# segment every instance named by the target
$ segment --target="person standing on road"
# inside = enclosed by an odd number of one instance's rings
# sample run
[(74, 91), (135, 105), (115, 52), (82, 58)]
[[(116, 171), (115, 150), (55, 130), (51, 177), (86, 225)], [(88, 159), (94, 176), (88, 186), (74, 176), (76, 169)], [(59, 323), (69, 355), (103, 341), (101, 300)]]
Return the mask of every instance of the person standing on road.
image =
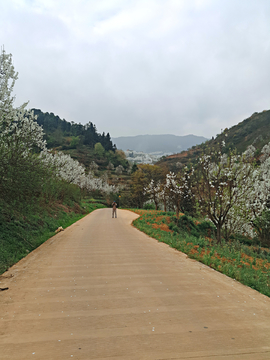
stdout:
[(117, 203), (114, 201), (112, 204), (112, 218), (115, 218), (113, 217), (117, 218), (116, 210), (117, 206)]

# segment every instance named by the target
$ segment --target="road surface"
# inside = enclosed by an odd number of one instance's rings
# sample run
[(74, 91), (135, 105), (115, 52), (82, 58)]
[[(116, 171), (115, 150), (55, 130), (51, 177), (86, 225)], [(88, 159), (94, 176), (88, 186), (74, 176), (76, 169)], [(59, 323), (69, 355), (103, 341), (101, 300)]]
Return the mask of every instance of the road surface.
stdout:
[(130, 225), (137, 215), (128, 211), (118, 210), (118, 219), (111, 219), (111, 209), (100, 209), (92, 213), (49, 240), (13, 267), (0, 278), (0, 287), (10, 289), (0, 292), (0, 360), (32, 360), (92, 359), (107, 360), (164, 359), (266, 360), (270, 360), (270, 299), (247, 287), (187, 257), (183, 254), (147, 236)]

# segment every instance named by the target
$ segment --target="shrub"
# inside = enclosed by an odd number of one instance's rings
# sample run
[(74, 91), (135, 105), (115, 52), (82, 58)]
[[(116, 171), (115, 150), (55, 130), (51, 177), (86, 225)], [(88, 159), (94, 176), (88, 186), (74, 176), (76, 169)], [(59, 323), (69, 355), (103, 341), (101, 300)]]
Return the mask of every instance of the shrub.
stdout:
[(146, 210), (155, 210), (155, 205), (152, 203), (146, 203), (143, 205), (143, 209)]

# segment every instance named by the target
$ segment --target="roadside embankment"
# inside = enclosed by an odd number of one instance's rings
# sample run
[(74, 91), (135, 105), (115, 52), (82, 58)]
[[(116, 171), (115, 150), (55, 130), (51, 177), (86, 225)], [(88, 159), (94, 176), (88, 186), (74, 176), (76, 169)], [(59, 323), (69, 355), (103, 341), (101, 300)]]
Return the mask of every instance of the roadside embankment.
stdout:
[(57, 229), (61, 227), (64, 229), (94, 210), (100, 208), (104, 208), (104, 205), (87, 200), (83, 200), (80, 204), (74, 202), (68, 205), (64, 205), (60, 203), (55, 203), (49, 206), (35, 208), (35, 211), (29, 211), (25, 213), (20, 212), (15, 209), (12, 212), (0, 207), (0, 275), (6, 270), (39, 246), (55, 234)]

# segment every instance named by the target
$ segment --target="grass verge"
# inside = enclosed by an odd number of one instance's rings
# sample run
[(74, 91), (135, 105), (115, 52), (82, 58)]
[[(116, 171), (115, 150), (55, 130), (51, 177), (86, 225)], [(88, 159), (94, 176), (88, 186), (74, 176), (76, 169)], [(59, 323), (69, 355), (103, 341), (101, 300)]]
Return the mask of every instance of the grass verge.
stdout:
[(7, 213), (4, 208), (0, 208), (0, 275), (10, 267), (16, 263), (51, 237), (55, 235), (55, 230), (61, 226), (65, 228), (69, 226), (83, 217), (96, 209), (106, 207), (102, 204), (93, 202), (93, 199), (89, 200), (85, 199), (79, 204), (75, 203), (70, 205), (56, 204), (42, 208), (35, 209), (35, 212), (31, 212), (26, 215), (23, 215), (15, 211), (11, 213)]
[(141, 216), (133, 222), (134, 226), (148, 235), (188, 255), (188, 257), (195, 259), (224, 274), (270, 297), (270, 252), (268, 248), (264, 248), (257, 246), (249, 246), (238, 241), (224, 242), (219, 245), (213, 240), (213, 225), (209, 222), (204, 221), (200, 222), (182, 214), (178, 221), (173, 213), (151, 210), (132, 210)]

